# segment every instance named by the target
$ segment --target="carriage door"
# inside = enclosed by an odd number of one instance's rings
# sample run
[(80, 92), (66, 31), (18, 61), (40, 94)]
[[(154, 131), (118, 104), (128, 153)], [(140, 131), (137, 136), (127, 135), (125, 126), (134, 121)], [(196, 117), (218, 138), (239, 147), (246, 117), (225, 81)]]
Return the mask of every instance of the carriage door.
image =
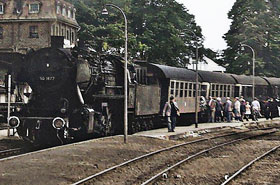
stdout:
[(241, 90), (241, 85), (238, 85), (234, 86), (234, 97), (240, 97), (242, 94), (242, 90), (241, 92), (242, 88)]
[(205, 97), (207, 99), (209, 96), (210, 88), (210, 84), (206, 82), (203, 82), (201, 85), (201, 96)]

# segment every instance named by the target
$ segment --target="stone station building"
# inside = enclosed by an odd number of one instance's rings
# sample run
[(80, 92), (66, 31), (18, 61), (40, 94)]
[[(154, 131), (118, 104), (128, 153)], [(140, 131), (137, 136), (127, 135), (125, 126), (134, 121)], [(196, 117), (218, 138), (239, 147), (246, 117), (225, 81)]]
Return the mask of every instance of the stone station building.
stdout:
[(77, 37), (77, 33), (79, 26), (76, 20), (75, 15), (76, 10), (73, 5), (62, 0), (0, 0), (0, 52), (17, 52), (25, 54), (28, 50), (32, 49), (36, 50), (42, 48), (51, 46), (51, 36), (64, 36), (64, 40), (69, 46), (76, 44)]

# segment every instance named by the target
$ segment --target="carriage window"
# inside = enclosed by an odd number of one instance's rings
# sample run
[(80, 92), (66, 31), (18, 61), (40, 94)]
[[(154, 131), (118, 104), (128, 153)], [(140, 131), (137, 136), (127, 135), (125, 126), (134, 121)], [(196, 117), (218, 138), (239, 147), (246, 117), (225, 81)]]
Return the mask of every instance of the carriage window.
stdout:
[(188, 87), (189, 92), (188, 96), (189, 94), (189, 97), (192, 97), (193, 84), (191, 83), (189, 83), (189, 89)]
[(230, 93), (230, 85), (227, 85), (227, 95), (229, 98), (231, 94)]
[(179, 82), (176, 82), (175, 93), (175, 97), (178, 97), (179, 95)]
[(202, 96), (206, 97), (207, 93), (207, 85), (202, 85), (201, 88), (201, 96)]
[(185, 83), (185, 91), (184, 89), (185, 92), (184, 97), (188, 97), (188, 83)]
[(175, 83), (176, 82), (172, 81), (169, 83), (171, 84), (170, 87), (170, 95), (173, 95), (174, 97), (174, 91)]
[(221, 85), (220, 88), (220, 97), (223, 97), (224, 93), (223, 95), (224, 89), (224, 85)]
[(171, 81), (171, 88), (174, 88), (174, 83), (175, 82)]
[(201, 84), (199, 84), (199, 88), (198, 91), (199, 91), (198, 95), (201, 96)]
[(193, 84), (193, 90), (194, 88), (193, 93), (193, 97), (196, 97), (196, 84)]
[(213, 84), (211, 86), (211, 96), (214, 97), (215, 95), (215, 86), (217, 85)]
[(180, 84), (180, 97), (183, 97), (184, 89), (184, 83), (182, 81)]

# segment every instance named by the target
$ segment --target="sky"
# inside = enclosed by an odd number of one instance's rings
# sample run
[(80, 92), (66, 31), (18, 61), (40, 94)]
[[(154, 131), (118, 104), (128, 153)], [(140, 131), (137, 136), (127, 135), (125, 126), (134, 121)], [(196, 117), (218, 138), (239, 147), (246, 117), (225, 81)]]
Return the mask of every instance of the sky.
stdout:
[(227, 33), (230, 27), (231, 21), (227, 18), (227, 14), (231, 9), (233, 5), (236, 0), (175, 0), (178, 2), (183, 4), (189, 11), (189, 13), (194, 15), (196, 22), (202, 29), (202, 33), (205, 38), (204, 44), (206, 48), (214, 49), (214, 51), (221, 50), (225, 49), (227, 46), (225, 40), (221, 37), (226, 33)]

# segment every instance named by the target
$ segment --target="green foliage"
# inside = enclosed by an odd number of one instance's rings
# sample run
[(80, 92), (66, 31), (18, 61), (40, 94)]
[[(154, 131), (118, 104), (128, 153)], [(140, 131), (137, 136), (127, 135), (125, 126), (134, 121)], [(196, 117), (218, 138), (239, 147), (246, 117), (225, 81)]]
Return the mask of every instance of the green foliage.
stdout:
[[(197, 26), (194, 20), (194, 16), (189, 14), (186, 8), (174, 0), (121, 0), (102, 1), (84, 0), (68, 0), (74, 4), (77, 10), (77, 20), (82, 29), (79, 32), (79, 38), (85, 41), (98, 52), (108, 52), (118, 54), (123, 54), (124, 42), (124, 20), (122, 15), (117, 9), (108, 7), (109, 15), (100, 15), (105, 3), (110, 3), (119, 6), (126, 14), (128, 21), (128, 49), (129, 57), (135, 59), (146, 60), (150, 62), (165, 64), (176, 66), (184, 66), (188, 61), (188, 56), (195, 56), (195, 39), (201, 48), (203, 40), (200, 27)], [(202, 56), (201, 51), (199, 56)]]
[(229, 32), (224, 35), (227, 42), (228, 46), (224, 53), (224, 59), (222, 64), (226, 66), (228, 71), (239, 74), (252, 74), (252, 52), (247, 46), (243, 52), (241, 49), (240, 43), (248, 44), (253, 48), (256, 53), (256, 75), (273, 76), (280, 77), (277, 69), (280, 64), (279, 54), (280, 50), (280, 24), (279, 19), (280, 11), (280, 0), (237, 0), (232, 9), (228, 15), (231, 20), (232, 18), (232, 24)]

